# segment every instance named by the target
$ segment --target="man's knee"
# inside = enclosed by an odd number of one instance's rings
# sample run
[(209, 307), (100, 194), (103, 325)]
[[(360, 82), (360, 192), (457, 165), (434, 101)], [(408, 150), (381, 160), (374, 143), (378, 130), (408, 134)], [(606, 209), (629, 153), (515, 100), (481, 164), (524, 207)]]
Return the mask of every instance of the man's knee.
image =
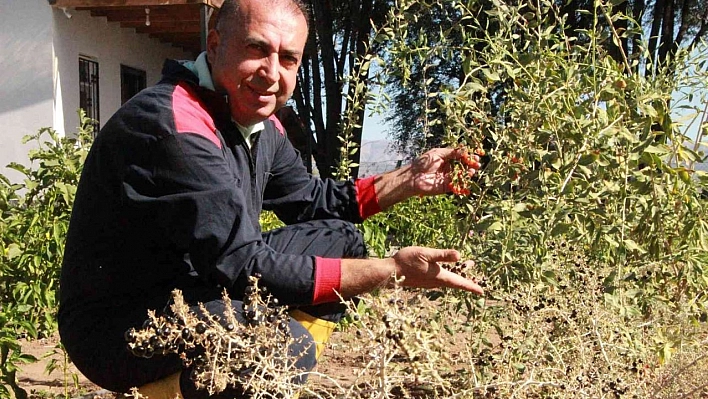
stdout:
[(309, 255), (339, 258), (367, 258), (367, 251), (363, 236), (353, 223), (335, 219), (324, 219), (311, 221), (284, 227), (264, 234), (263, 237), (267, 244), (277, 251), (288, 254)]
[(367, 251), (365, 242), (362, 234), (355, 224), (346, 221), (338, 220), (334, 220), (331, 228), (336, 231), (342, 236), (342, 240), (346, 243), (342, 257), (347, 258), (363, 258), (367, 257)]

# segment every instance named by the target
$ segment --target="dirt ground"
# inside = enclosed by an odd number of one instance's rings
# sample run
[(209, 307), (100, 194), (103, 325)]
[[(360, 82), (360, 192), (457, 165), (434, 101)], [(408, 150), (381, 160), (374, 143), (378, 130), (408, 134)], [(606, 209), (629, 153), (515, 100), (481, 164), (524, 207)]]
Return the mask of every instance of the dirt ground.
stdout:
[[(65, 392), (68, 392), (68, 398), (75, 399), (115, 399), (116, 395), (100, 388), (86, 379), (73, 365), (69, 364), (66, 374), (62, 369), (63, 356), (60, 350), (55, 350), (58, 340), (58, 334), (47, 339), (22, 342), (22, 352), (30, 354), (37, 358), (38, 362), (22, 366), (18, 375), (19, 385), (27, 391), (31, 399), (52, 399), (65, 398)], [(348, 338), (346, 333), (335, 333), (330, 341), (328, 349), (324, 353), (315, 371), (333, 378), (341, 385), (346, 386), (353, 381), (356, 369), (353, 359), (347, 356), (346, 347)], [(328, 387), (334, 385), (331, 380), (315, 375), (310, 378), (311, 384), (323, 387)], [(46, 366), (55, 358), (59, 367), (47, 375)], [(78, 387), (74, 385), (73, 376), (78, 378)]]
[[(58, 334), (49, 338), (31, 341), (21, 341), (22, 352), (32, 355), (37, 358), (37, 362), (20, 366), (21, 370), (18, 374), (19, 385), (27, 391), (31, 398), (46, 398), (63, 397), (67, 391), (71, 399), (77, 397), (83, 399), (83, 395), (95, 392), (99, 393), (107, 393), (86, 379), (72, 364), (68, 364), (65, 373), (63, 369), (64, 357), (61, 351), (56, 348), (58, 341)], [(56, 360), (58, 368), (48, 374), (46, 369), (52, 359)], [(73, 375), (78, 377), (79, 387), (74, 386)], [(94, 395), (87, 396), (93, 399)], [(106, 396), (106, 398), (112, 398), (112, 396)]]
[[(33, 355), (39, 360), (35, 363), (22, 366), (18, 375), (19, 385), (25, 389), (32, 399), (117, 399), (115, 394), (102, 389), (89, 381), (70, 363), (65, 373), (61, 368), (64, 360), (62, 351), (56, 348), (59, 341), (58, 333), (48, 339), (22, 342), (22, 352)], [(329, 341), (326, 349), (309, 378), (308, 385), (315, 391), (339, 391), (334, 387), (347, 388), (354, 384), (357, 376), (365, 363), (361, 356), (361, 352), (354, 353), (356, 335), (351, 331), (335, 331)], [(410, 302), (412, 296), (416, 303), (429, 300), (412, 293), (404, 293)], [(56, 359), (58, 366), (52, 373), (47, 374), (46, 368), (52, 359)], [(417, 306), (421, 309), (435, 309), (434, 304), (428, 303), (424, 306)], [(73, 381), (75, 375), (78, 381), (78, 387)], [(452, 346), (458, 340), (452, 338), (451, 342)], [(463, 341), (465, 337), (460, 337), (459, 342)], [(496, 341), (496, 337), (489, 337)], [(64, 395), (68, 391), (68, 397)]]

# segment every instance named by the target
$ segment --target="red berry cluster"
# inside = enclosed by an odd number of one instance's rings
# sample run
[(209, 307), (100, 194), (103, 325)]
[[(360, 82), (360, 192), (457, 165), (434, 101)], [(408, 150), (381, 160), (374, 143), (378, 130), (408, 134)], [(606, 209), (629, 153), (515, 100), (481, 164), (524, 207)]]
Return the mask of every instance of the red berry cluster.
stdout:
[[(458, 152), (462, 155), (457, 159), (450, 160), (450, 166), (448, 187), (449, 191), (456, 195), (462, 195), (466, 196), (470, 194), (470, 189), (471, 183), (470, 179), (473, 174), (473, 171), (480, 166), (470, 153), (466, 147), (459, 147)], [(485, 154), (483, 149), (479, 149), (474, 152), (482, 157)]]
[(467, 178), (468, 173), (465, 167), (463, 167), (461, 163), (457, 162), (451, 163), (450, 180), (448, 183), (448, 188), (453, 194), (458, 195), (465, 196), (470, 194), (470, 191), (468, 183)]

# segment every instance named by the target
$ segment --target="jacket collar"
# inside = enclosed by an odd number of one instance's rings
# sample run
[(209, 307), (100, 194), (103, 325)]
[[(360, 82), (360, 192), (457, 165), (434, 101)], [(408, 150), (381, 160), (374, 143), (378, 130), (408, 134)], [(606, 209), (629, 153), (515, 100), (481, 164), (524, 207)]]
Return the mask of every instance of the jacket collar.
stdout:
[(204, 87), (200, 86), (200, 78), (189, 68), (179, 61), (169, 59), (164, 62), (162, 71), (163, 77), (161, 82), (167, 82), (175, 84), (179, 82), (184, 82), (190, 85), (200, 98), (211, 115), (221, 123), (231, 121), (230, 108), (228, 102), (228, 98), (226, 95)]

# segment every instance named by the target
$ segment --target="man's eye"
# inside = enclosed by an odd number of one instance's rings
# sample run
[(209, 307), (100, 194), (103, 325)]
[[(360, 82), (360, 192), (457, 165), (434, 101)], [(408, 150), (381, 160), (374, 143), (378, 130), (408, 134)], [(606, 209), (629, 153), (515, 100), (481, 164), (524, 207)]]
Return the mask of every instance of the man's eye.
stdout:
[(298, 58), (294, 56), (282, 56), (281, 58), (284, 64), (289, 65), (294, 65), (298, 63)]
[(264, 53), (265, 51), (263, 47), (261, 45), (257, 44), (249, 44), (247, 47), (249, 50), (260, 53)]

